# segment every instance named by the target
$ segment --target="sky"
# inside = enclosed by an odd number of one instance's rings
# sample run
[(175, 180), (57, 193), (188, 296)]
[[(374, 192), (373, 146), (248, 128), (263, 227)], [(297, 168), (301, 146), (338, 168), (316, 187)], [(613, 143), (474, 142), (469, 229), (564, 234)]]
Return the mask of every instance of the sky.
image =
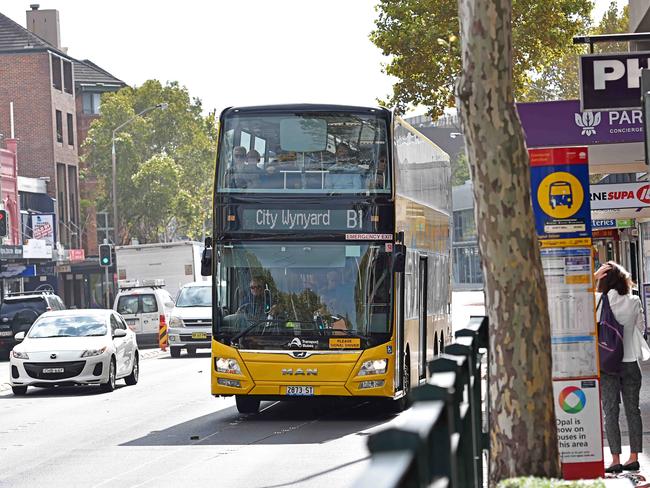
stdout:
[[(175, 0), (34, 0), (30, 1), (6, 0), (0, 4), (0, 11), (21, 25), (25, 26), (25, 13), (31, 3), (39, 3), (41, 9), (55, 9), (59, 11), (61, 43), (72, 57), (90, 60), (131, 86), (141, 85), (147, 79), (177, 81), (188, 88), (190, 96), (201, 98), (205, 112), (224, 109), (229, 106), (286, 103), (330, 103), (371, 106), (391, 92), (393, 79), (382, 72), (381, 66), (388, 61), (367, 37), (374, 27), (376, 0)], [(595, 0), (594, 18), (599, 19), (611, 0)], [(621, 7), (627, 0), (616, 0)]]
[[(113, 0), (109, 1), (69, 0), (31, 0), (42, 8), (59, 10), (61, 42), (71, 56), (80, 59), (89, 59), (129, 85), (141, 85), (146, 79), (175, 80), (187, 87), (191, 95), (202, 99), (205, 111), (239, 105), (316, 102), (358, 105), (376, 105), (376, 98), (385, 96), (391, 91), (392, 80), (381, 72), (382, 54), (367, 38), (374, 25), (374, 0), (329, 0), (325, 1), (299, 0), (182, 0)], [(25, 12), (29, 7), (29, 1), (5, 0), (0, 5), (0, 11), (21, 25), (25, 26)]]

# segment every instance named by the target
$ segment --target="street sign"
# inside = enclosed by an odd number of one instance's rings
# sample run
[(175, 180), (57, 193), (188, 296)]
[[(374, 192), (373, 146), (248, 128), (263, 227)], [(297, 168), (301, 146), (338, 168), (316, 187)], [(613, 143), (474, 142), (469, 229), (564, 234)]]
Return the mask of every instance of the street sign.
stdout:
[(558, 443), (564, 479), (596, 478), (604, 476), (603, 449), (601, 422), (601, 411), (598, 378), (590, 379), (555, 381), (553, 387), (554, 393)]
[(580, 80), (581, 106), (582, 110), (595, 110), (636, 108), (641, 106), (641, 91), (640, 87), (641, 69), (649, 67), (650, 52), (592, 54), (582, 55), (580, 59)]
[(591, 186), (590, 192), (591, 210), (603, 210), (629, 208), (642, 208), (650, 206), (650, 182), (639, 182), (615, 184), (597, 184)]
[(529, 149), (531, 172), (531, 189), (537, 234), (542, 239), (557, 239), (586, 238), (591, 236), (591, 222), (589, 201), (587, 197), (589, 188), (587, 148), (583, 147), (569, 148)]
[(559, 101), (523, 103), (517, 103), (517, 108), (525, 134), (527, 147), (553, 147), (592, 146), (640, 142), (644, 140), (643, 114), (641, 109), (623, 110), (581, 111), (579, 100), (561, 100)]

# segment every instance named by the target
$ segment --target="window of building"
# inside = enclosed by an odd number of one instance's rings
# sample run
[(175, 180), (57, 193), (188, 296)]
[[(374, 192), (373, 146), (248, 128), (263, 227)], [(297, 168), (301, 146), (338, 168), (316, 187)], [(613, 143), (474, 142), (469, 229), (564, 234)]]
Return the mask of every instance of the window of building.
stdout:
[(55, 89), (62, 90), (61, 64), (61, 59), (57, 56), (51, 55), (52, 79), (52, 84)]
[(74, 132), (73, 115), (69, 113), (67, 115), (67, 129), (68, 143), (70, 146), (74, 146)]
[(71, 94), (73, 93), (72, 70), (72, 63), (68, 61), (63, 61), (63, 71), (64, 91)]
[(57, 163), (57, 197), (59, 225), (59, 239), (64, 245), (69, 246), (69, 225), (68, 227), (69, 215), (68, 211), (69, 209), (67, 196), (68, 192), (66, 173), (66, 165), (62, 163)]
[(62, 143), (63, 143), (63, 129), (62, 116), (62, 112), (58, 110), (56, 110), (56, 132), (57, 142)]
[(84, 92), (82, 96), (83, 106), (83, 113), (89, 115), (99, 115), (101, 97), (100, 93)]
[(477, 232), (474, 219), (474, 214), (473, 209), (465, 209), (467, 210), (453, 211), (454, 234), (453, 238), (455, 242), (459, 242), (472, 241), (477, 239)]

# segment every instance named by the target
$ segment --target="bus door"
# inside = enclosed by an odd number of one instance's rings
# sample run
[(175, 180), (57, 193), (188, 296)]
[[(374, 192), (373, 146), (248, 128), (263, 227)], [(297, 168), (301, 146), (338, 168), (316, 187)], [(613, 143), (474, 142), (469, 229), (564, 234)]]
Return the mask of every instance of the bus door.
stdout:
[(403, 370), (405, 353), (404, 338), (404, 305), (405, 273), (396, 273), (394, 286), (395, 294), (395, 325), (396, 347), (394, 354), (395, 359), (394, 380), (395, 390), (400, 391), (404, 389), (403, 380)]
[(418, 282), (419, 304), (419, 353), (418, 370), (420, 379), (426, 378), (427, 346), (426, 342), (427, 332), (427, 300), (428, 264), (426, 256), (420, 256), (419, 263)]

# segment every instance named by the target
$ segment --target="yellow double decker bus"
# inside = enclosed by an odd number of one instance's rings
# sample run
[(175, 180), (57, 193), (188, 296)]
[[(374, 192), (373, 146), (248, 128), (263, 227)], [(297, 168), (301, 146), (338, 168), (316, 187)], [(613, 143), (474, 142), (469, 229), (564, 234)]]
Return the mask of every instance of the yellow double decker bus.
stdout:
[(282, 105), (228, 108), (221, 115), (214, 193), (213, 236), (207, 243), (203, 269), (213, 277), (213, 304), (211, 390), (214, 396), (234, 396), (240, 413), (257, 413), (261, 401), (314, 396), (390, 398), (398, 410), (408, 405), (410, 389), (426, 378), (426, 362), (443, 349), (450, 336), (450, 247), (451, 195), (449, 158), (443, 151), (387, 109), (329, 105)]

